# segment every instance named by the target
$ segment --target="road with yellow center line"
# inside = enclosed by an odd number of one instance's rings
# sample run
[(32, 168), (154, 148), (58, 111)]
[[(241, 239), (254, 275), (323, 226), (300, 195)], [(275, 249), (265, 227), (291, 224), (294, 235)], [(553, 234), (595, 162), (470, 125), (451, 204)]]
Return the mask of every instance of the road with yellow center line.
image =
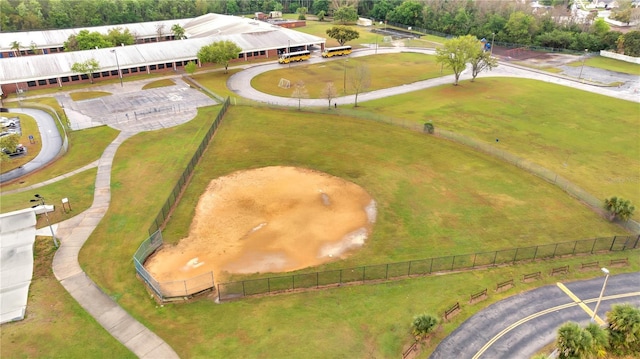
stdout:
[[(598, 277), (590, 280), (568, 283), (559, 283), (518, 294), (485, 308), (466, 321), (440, 344), (430, 357), (434, 359), (447, 358), (465, 359), (470, 358), (476, 359), (485, 358), (529, 358), (544, 346), (554, 341), (558, 327), (569, 320), (586, 325), (590, 321), (603, 284), (604, 277)], [(605, 313), (616, 303), (628, 303), (640, 307), (640, 272), (611, 276), (596, 316), (597, 322), (604, 326)]]

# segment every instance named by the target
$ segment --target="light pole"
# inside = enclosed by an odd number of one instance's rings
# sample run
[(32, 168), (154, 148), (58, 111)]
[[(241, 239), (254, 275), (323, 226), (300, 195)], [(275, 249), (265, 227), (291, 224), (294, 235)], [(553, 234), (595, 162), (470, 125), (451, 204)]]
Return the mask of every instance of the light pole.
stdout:
[[(288, 54), (291, 52), (290, 44), (290, 40), (288, 40), (288, 44), (287, 53)], [(290, 68), (291, 64), (291, 60), (289, 57), (288, 67)], [(288, 56), (290, 55), (286, 55)]]
[(601, 267), (601, 271), (606, 275), (605, 278), (597, 303), (593, 313), (593, 317), (591, 318), (591, 322), (594, 322), (597, 315), (597, 312), (601, 302), (606, 286), (608, 278), (610, 273), (609, 270), (603, 267), (602, 269)]
[(343, 94), (346, 95), (346, 83), (347, 65), (348, 59), (345, 59), (344, 63), (344, 67), (343, 84)]
[[(42, 205), (46, 220), (51, 232), (55, 248), (59, 248), (59, 244), (49, 220), (47, 210), (45, 206), (45, 198), (40, 196), (39, 194), (35, 194), (35, 198), (30, 200), (30, 202), (38, 202)], [(32, 208), (38, 207), (38, 205), (34, 205), (36, 206), (32, 206)]]
[(589, 49), (585, 49), (585, 54), (584, 54), (581, 68), (579, 76), (578, 80), (579, 79), (580, 81), (583, 71), (584, 67), (587, 54), (588, 50)]
[(495, 32), (492, 33), (492, 38), (490, 52), (490, 56), (492, 56), (493, 49), (495, 36)]
[(114, 53), (116, 60), (117, 68), (118, 70), (121, 87), (123, 87), (123, 83), (122, 74), (119, 64), (117, 53), (115, 49), (113, 49), (109, 51), (113, 53)]

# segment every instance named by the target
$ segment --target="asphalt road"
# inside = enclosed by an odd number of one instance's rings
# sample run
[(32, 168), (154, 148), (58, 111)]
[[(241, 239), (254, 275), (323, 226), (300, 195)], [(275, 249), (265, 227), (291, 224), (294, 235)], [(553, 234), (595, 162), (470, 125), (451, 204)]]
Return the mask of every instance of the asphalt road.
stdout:
[[(430, 358), (435, 359), (448, 359), (452, 358), (469, 359), (529, 358), (539, 350), (555, 340), (557, 330), (564, 322), (573, 321), (586, 325), (593, 315), (581, 306), (586, 305), (590, 311), (594, 310), (604, 282), (604, 275), (594, 279), (563, 284), (575, 297), (573, 298), (557, 285), (546, 286), (513, 296), (487, 307), (470, 318), (440, 343)], [(629, 303), (640, 307), (640, 272), (610, 276), (603, 298), (597, 313), (600, 318), (605, 319), (605, 314), (615, 303)]]
[(26, 114), (32, 116), (36, 120), (41, 137), (42, 147), (37, 156), (32, 160), (23, 166), (7, 172), (0, 175), (0, 184), (22, 176), (34, 171), (44, 166), (53, 160), (59, 153), (62, 147), (62, 139), (56, 127), (54, 119), (44, 111), (35, 109), (23, 108), (10, 109), (13, 112)]

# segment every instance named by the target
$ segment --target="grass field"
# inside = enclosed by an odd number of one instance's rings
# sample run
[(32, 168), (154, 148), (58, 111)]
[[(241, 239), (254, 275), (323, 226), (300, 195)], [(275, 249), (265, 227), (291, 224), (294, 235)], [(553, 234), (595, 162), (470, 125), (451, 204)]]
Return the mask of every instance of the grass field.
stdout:
[[(169, 241), (176, 241), (186, 234), (196, 200), (210, 179), (239, 169), (285, 164), (314, 168), (351, 180), (365, 187), (378, 201), (379, 217), (369, 244), (348, 260), (317, 269), (334, 268), (451, 253), (468, 253), (489, 248), (510, 248), (531, 243), (546, 243), (623, 233), (556, 188), (516, 168), (453, 143), (406, 130), (396, 126), (338, 115), (233, 107), (195, 173), (194, 178), (164, 234)], [(197, 119), (175, 128), (139, 134), (124, 143), (116, 156), (112, 176), (112, 200), (109, 211), (81, 252), (81, 266), (104, 290), (125, 309), (168, 342), (183, 357), (289, 358), (366, 357), (397, 358), (410, 342), (409, 325), (415, 315), (427, 312), (438, 316), (454, 302), (465, 302), (471, 292), (494, 287), (496, 282), (568, 264), (629, 257), (631, 265), (615, 272), (640, 270), (638, 251), (532, 263), (488, 270), (411, 279), (396, 282), (243, 300), (219, 305), (206, 298), (187, 304), (157, 306), (134, 275), (131, 257), (201, 139), (218, 109), (201, 109)], [(491, 142), (498, 132), (501, 145), (513, 152), (563, 159), (566, 152), (568, 169), (573, 170), (574, 163), (597, 183), (600, 170), (616, 174), (619, 161), (626, 166), (634, 166), (633, 127), (637, 108), (620, 101), (565, 89), (551, 89), (511, 80), (514, 84), (484, 79), (453, 88), (449, 86), (363, 105), (364, 117), (386, 116), (421, 123), (430, 118), (436, 125)], [(2, 326), (0, 352), (2, 358), (44, 357), (95, 358), (128, 357), (129, 353), (90, 319), (48, 273), (50, 281), (32, 285), (30, 303), (35, 303), (30, 321)], [(434, 345), (472, 313), (499, 299), (544, 284), (595, 276), (599, 273), (574, 271), (569, 276), (523, 285), (472, 306), (463, 305), (463, 312), (438, 332)], [(226, 74), (202, 75), (202, 81), (223, 92)], [(593, 147), (583, 144), (582, 136), (604, 133)], [(60, 188), (68, 192), (83, 191), (82, 187), (61, 183)], [(593, 174), (586, 166), (594, 159), (603, 167)], [(578, 108), (591, 116), (586, 119), (568, 114)], [(57, 197), (59, 189), (44, 188), (46, 196)], [(515, 141), (530, 142), (536, 148), (529, 150)], [(566, 102), (575, 97), (583, 98), (583, 103)], [(57, 334), (73, 328), (68, 337)], [(608, 138), (611, 144), (608, 148), (600, 143)], [(420, 355), (425, 359), (433, 346)], [(47, 278), (47, 273), (38, 272), (38, 277)]]
[(55, 252), (51, 238), (38, 237), (34, 246), (34, 278), (30, 286), (28, 303), (25, 319), (18, 322), (3, 324), (1, 330), (0, 357), (7, 358), (135, 358), (135, 355), (104, 330), (69, 294), (52, 274), (51, 263)]
[(174, 86), (175, 84), (174, 80), (168, 79), (162, 79), (152, 82), (151, 82), (143, 86), (142, 90), (161, 87)]
[[(635, 75), (640, 75), (640, 65), (636, 64), (600, 56), (590, 57), (585, 61), (585, 66), (594, 67), (617, 72)], [(567, 64), (570, 66), (578, 67), (582, 66), (582, 61), (577, 61)]]
[(102, 91), (84, 91), (80, 92), (74, 92), (70, 93), (70, 96), (73, 101), (79, 101), (97, 98), (111, 95), (113, 93)]
[[(362, 64), (368, 66), (371, 72), (371, 84), (367, 91), (371, 91), (398, 86), (451, 74), (452, 70), (442, 69), (440, 65), (435, 62), (435, 57), (417, 53), (403, 53), (399, 54), (387, 54), (383, 55), (346, 58), (342, 58), (332, 61), (304, 66), (288, 67), (263, 73), (255, 77), (251, 82), (252, 86), (259, 91), (283, 97), (291, 97), (293, 92), (294, 84), (302, 80), (311, 98), (323, 98), (323, 91), (328, 83), (332, 82), (337, 91), (338, 96), (343, 96), (345, 88), (347, 95), (354, 93), (350, 80), (356, 66)], [(290, 80), (291, 88), (285, 89), (277, 86), (282, 78)]]
[[(287, 164), (314, 168), (349, 179), (365, 187), (378, 201), (380, 213), (371, 242), (347, 261), (328, 265), (320, 269), (452, 253), (467, 253), (475, 251), (606, 235), (622, 232), (549, 184), (509, 166), (446, 141), (438, 140), (394, 126), (335, 116), (304, 113), (299, 116), (288, 116), (292, 112), (233, 107), (195, 173), (193, 181), (165, 233), (168, 239), (175, 241), (185, 234), (191, 219), (191, 211), (201, 191), (211, 178), (239, 169), (279, 164)], [(479, 286), (507, 273), (481, 272), (377, 285), (255, 299), (220, 305), (204, 300), (187, 305), (168, 305), (158, 309), (131, 271), (130, 258), (140, 241), (146, 237), (145, 231), (182, 169), (180, 157), (187, 158), (188, 148), (196, 145), (207, 120), (201, 118), (177, 128), (138, 135), (125, 143), (116, 156), (110, 212), (100, 224), (81, 253), (81, 263), (90, 276), (131, 313), (170, 343), (184, 357), (223, 357), (227, 356), (284, 358), (305, 353), (308, 357), (363, 356), (395, 357), (409, 340), (408, 324), (413, 316), (422, 312), (440, 312), (458, 295), (467, 295)], [(168, 141), (177, 152), (158, 154), (158, 149), (166, 148)], [(138, 152), (136, 158), (127, 155), (134, 147)], [(504, 270), (532, 270), (527, 266)], [(287, 345), (295, 336), (297, 346)], [(196, 320), (192, 318), (216, 318), (212, 320)], [(161, 171), (162, 177), (152, 175)]]
[[(640, 104), (566, 88), (532, 80), (513, 80), (497, 78), (483, 78), (472, 83), (467, 81), (456, 87), (444, 86), (363, 103), (359, 110), (419, 124), (430, 121), (438, 128), (450, 130), (487, 143), (534, 162), (563, 176), (597, 197), (621, 196), (640, 204), (640, 133), (630, 130), (640, 126)], [(559, 98), (563, 98), (562, 104), (551, 106)]]

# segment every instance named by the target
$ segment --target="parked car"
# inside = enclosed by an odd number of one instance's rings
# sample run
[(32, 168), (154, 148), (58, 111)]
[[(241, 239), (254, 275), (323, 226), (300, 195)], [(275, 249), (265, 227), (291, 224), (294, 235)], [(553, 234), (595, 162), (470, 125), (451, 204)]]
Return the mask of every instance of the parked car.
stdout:
[(10, 119), (6, 117), (0, 117), (0, 125), (3, 127), (14, 127), (16, 126), (16, 122), (14, 118)]
[(27, 148), (22, 145), (23, 144), (18, 144), (15, 149), (14, 151), (9, 150), (11, 149), (5, 148), (0, 149), (6, 154), (10, 156), (15, 156), (25, 154), (27, 153)]

